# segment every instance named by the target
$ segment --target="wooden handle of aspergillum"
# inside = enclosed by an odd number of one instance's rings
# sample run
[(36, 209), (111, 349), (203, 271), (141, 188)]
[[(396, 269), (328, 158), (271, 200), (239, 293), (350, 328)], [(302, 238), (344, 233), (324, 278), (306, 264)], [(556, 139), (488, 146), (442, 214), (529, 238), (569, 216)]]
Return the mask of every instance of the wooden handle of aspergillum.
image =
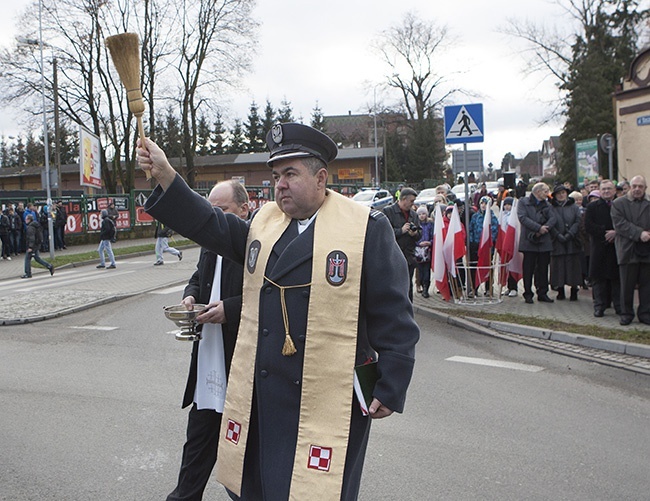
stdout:
[[(145, 135), (142, 116), (141, 114), (136, 115), (138, 131), (139, 136), (141, 143), (142, 148), (146, 150)], [(145, 170), (146, 179), (149, 180), (152, 178), (150, 170)]]

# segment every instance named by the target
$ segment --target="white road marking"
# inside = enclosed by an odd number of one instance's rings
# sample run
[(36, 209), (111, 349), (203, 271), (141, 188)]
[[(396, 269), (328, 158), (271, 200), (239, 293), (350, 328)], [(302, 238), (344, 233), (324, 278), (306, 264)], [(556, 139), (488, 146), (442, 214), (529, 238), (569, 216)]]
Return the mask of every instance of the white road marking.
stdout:
[[(68, 280), (65, 281), (65, 285), (83, 282), (92, 281), (98, 281), (103, 278), (99, 273), (114, 276), (129, 274), (134, 273), (136, 270), (130, 271), (121, 271), (119, 272), (111, 270), (106, 271), (98, 271), (97, 275), (88, 276), (76, 279)], [(17, 289), (18, 292), (32, 292), (41, 289), (56, 287), (61, 284), (54, 281), (52, 282), (30, 287), (22, 288)]]
[(183, 292), (187, 284), (182, 284), (182, 285), (151, 291), (150, 290), (150, 294), (164, 295), (169, 294)]
[(495, 367), (500, 368), (504, 368), (532, 372), (539, 372), (545, 369), (542, 367), (517, 363), (501, 361), (485, 359), (459, 356), (454, 356), (446, 359), (448, 361)]
[(110, 331), (118, 329), (120, 327), (114, 326), (100, 326), (89, 325), (85, 326), (70, 326), (69, 329), (89, 330)]

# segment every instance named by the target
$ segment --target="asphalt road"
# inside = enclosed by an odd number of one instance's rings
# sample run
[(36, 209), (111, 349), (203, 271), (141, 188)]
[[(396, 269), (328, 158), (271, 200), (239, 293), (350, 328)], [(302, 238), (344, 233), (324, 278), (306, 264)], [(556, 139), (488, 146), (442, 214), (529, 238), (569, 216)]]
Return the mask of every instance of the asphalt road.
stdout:
[[(417, 349), (416, 371), (404, 413), (374, 423), (360, 495), (360, 500), (613, 500), (647, 500), (650, 471), (650, 377), (579, 360), (468, 332), (419, 316), (423, 335)], [(186, 411), (179, 409), (192, 346), (173, 339), (173, 324), (163, 317), (161, 306), (179, 302), (179, 289), (146, 294), (44, 322), (0, 328), (0, 500), (136, 501), (161, 500), (174, 488), (184, 439)], [(217, 482), (210, 482), (204, 499), (228, 500)]]

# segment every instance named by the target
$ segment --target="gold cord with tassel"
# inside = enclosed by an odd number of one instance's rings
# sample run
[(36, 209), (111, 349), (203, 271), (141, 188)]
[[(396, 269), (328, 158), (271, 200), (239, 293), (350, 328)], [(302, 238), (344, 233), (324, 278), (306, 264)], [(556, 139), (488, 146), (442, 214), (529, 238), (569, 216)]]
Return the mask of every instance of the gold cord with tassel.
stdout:
[(285, 331), (285, 339), (282, 351), (282, 355), (287, 356), (292, 356), (297, 352), (295, 345), (290, 335), (289, 328), (289, 320), (285, 297), (285, 290), (294, 288), (307, 287), (311, 285), (311, 283), (299, 285), (287, 286), (282, 286), (269, 279), (265, 275), (264, 279), (271, 284), (278, 288), (280, 291), (281, 306)]

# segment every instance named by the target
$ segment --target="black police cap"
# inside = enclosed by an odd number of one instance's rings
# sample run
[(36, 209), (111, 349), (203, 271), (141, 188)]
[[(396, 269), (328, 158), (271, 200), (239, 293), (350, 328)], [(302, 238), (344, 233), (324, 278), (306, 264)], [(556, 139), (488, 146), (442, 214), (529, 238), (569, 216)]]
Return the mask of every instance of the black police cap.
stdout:
[(270, 157), (267, 162), (270, 167), (273, 162), (289, 158), (294, 158), (315, 157), (327, 164), (334, 160), (338, 154), (338, 149), (334, 141), (325, 134), (307, 125), (296, 123), (281, 123), (273, 126), (268, 133), (266, 138), (267, 146), (270, 152)]

